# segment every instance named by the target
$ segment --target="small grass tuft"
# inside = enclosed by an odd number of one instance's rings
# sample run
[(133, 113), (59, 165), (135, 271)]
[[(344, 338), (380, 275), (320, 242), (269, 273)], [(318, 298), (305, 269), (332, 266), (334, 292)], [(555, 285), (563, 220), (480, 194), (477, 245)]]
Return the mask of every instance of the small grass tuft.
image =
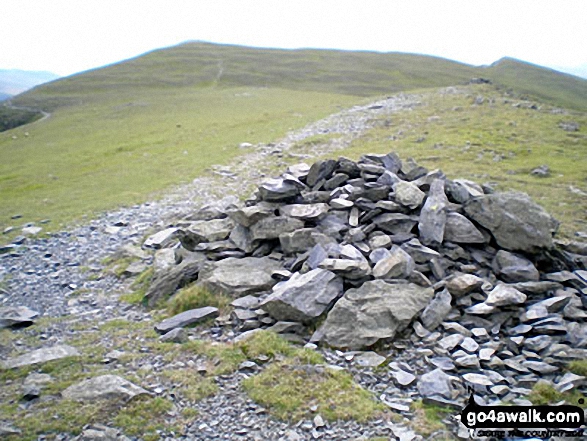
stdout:
[(245, 390), (253, 400), (266, 407), (272, 415), (282, 420), (296, 421), (312, 414), (310, 408), (314, 405), (318, 407), (317, 412), (326, 419), (332, 421), (342, 419), (363, 422), (382, 415), (385, 410), (385, 406), (375, 400), (371, 393), (357, 385), (349, 373), (311, 365), (292, 365), (292, 359), (285, 362), (272, 364), (260, 374), (251, 377), (243, 381), (243, 386)]
[(569, 371), (575, 374), (583, 376), (587, 376), (587, 360), (574, 360), (569, 363), (568, 368)]
[(122, 408), (114, 419), (114, 424), (123, 430), (127, 435), (134, 436), (140, 436), (145, 440), (155, 440), (160, 439), (157, 431), (171, 429), (165, 423), (165, 415), (173, 409), (173, 402), (160, 397), (155, 398), (138, 398)]
[(432, 434), (446, 429), (443, 419), (455, 412), (449, 408), (425, 403), (421, 399), (411, 404), (415, 415), (410, 424), (415, 432), (423, 436), (429, 436)]
[(175, 315), (188, 310), (209, 306), (217, 307), (221, 311), (225, 312), (230, 303), (233, 299), (226, 295), (221, 293), (215, 293), (204, 287), (196, 284), (192, 284), (180, 290), (170, 299), (168, 309), (169, 314)]
[(211, 378), (195, 375), (193, 369), (177, 369), (164, 371), (162, 375), (169, 380), (178, 385), (177, 391), (186, 399), (196, 402), (204, 398), (214, 395), (218, 390), (218, 388)]

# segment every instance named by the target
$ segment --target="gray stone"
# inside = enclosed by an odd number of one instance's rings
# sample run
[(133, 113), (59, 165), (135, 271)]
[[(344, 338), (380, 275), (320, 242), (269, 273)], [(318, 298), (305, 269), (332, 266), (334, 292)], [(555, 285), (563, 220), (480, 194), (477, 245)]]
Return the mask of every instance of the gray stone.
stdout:
[(168, 270), (174, 267), (176, 264), (175, 250), (170, 248), (164, 248), (156, 251), (153, 258), (153, 268), (156, 273), (160, 273)]
[(416, 263), (425, 263), (430, 261), (434, 258), (440, 257), (439, 253), (431, 249), (422, 245), (419, 240), (414, 238), (409, 241), (400, 247), (409, 254), (413, 258)]
[(289, 200), (300, 194), (301, 189), (304, 187), (302, 183), (297, 180), (292, 175), (290, 179), (278, 178), (269, 179), (259, 186), (259, 193), (262, 199), (263, 200), (269, 202), (280, 202)]
[(446, 287), (451, 294), (457, 297), (460, 297), (470, 293), (478, 289), (483, 285), (485, 281), (481, 278), (474, 275), (468, 274), (456, 274), (446, 280)]
[(75, 357), (80, 355), (76, 348), (66, 345), (58, 345), (53, 347), (41, 348), (14, 358), (9, 359), (1, 363), (0, 366), (3, 369), (10, 369), (44, 363), (50, 361), (56, 360), (68, 357)]
[(354, 206), (353, 202), (347, 199), (339, 198), (335, 198), (330, 201), (330, 206), (334, 209), (345, 209), (350, 208)]
[(265, 330), (278, 334), (302, 334), (305, 328), (302, 323), (297, 322), (285, 321), (279, 321), (274, 324)]
[(24, 327), (32, 325), (34, 321), (40, 314), (36, 311), (32, 310), (25, 306), (8, 306), (0, 308), (0, 329), (11, 327)]
[(462, 377), (465, 381), (473, 385), (478, 386), (484, 386), (489, 387), (494, 385), (490, 378), (482, 374), (474, 373), (465, 373)]
[(148, 237), (143, 244), (143, 247), (156, 249), (165, 248), (172, 244), (176, 242), (177, 235), (179, 228), (172, 227), (158, 232)]
[(198, 274), (202, 265), (202, 261), (204, 257), (200, 257), (201, 260), (191, 260), (185, 261), (167, 271), (162, 271), (156, 274), (150, 284), (145, 296), (145, 300), (149, 306), (153, 307), (163, 300), (174, 294), (177, 289), (188, 284), (198, 278)]
[(229, 258), (214, 262), (210, 262), (203, 266), (199, 274), (198, 282), (212, 291), (218, 291), (229, 295), (233, 297), (238, 297), (268, 291), (277, 283), (271, 276), (274, 271), (281, 268), (281, 263), (267, 257), (260, 258), (250, 257), (240, 259), (234, 258)]
[(479, 315), (483, 315), (492, 313), (496, 311), (496, 307), (493, 305), (488, 305), (487, 303), (483, 302), (482, 303), (476, 304), (472, 306), (465, 309), (465, 312), (468, 314)]
[(28, 226), (30, 227), (26, 227), (22, 228), (22, 234), (27, 235), (35, 235), (39, 234), (42, 230), (42, 228), (37, 226)]
[(407, 278), (415, 270), (415, 264), (411, 256), (395, 244), (390, 251), (388, 256), (378, 261), (373, 269), (373, 277), (380, 279)]
[(396, 202), (402, 205), (411, 209), (415, 209), (419, 207), (426, 196), (424, 192), (419, 189), (416, 185), (410, 182), (403, 181), (399, 181), (393, 186), (394, 192), (394, 197)]
[(336, 243), (333, 239), (314, 228), (304, 228), (288, 233), (279, 234), (279, 240), (284, 253), (288, 254), (292, 254), (306, 251), (318, 244), (324, 246), (330, 243)]
[(316, 269), (320, 263), (324, 260), (328, 258), (328, 254), (323, 246), (317, 244), (310, 250), (307, 261), (308, 267), (311, 269)]
[(302, 220), (311, 220), (315, 221), (325, 217), (329, 209), (328, 205), (324, 203), (318, 203), (314, 204), (298, 204), (286, 205), (282, 206), (279, 210), (282, 216), (286, 216)]
[(315, 319), (325, 312), (343, 292), (343, 286), (342, 279), (331, 272), (321, 269), (315, 269), (304, 274), (296, 273), (287, 281), (281, 283), (274, 287), (272, 292), (259, 306), (277, 320), (307, 322)]
[(504, 284), (498, 284), (489, 294), (485, 301), (486, 305), (498, 307), (521, 304), (525, 302), (527, 298), (527, 296), (514, 288)]
[(433, 246), (439, 246), (443, 241), (447, 217), (446, 208), (448, 201), (444, 191), (444, 180), (437, 179), (432, 182), (428, 196), (424, 205), (421, 211), (418, 225), (420, 240), (424, 245)]
[(281, 234), (288, 233), (298, 230), (304, 227), (304, 222), (300, 220), (282, 216), (273, 216), (269, 217), (265, 217), (250, 227), (252, 238), (252, 240), (278, 239)]
[(492, 267), (495, 274), (502, 280), (506, 282), (515, 282), (538, 281), (540, 277), (539, 273), (531, 261), (521, 256), (503, 250), (499, 250), (492, 262)]
[(437, 368), (432, 371), (422, 375), (418, 381), (418, 390), (420, 395), (424, 398), (428, 398), (436, 396), (439, 396), (446, 399), (451, 399), (453, 390), (449, 376), (442, 370)]
[(62, 396), (66, 399), (81, 401), (92, 401), (100, 399), (108, 399), (126, 402), (140, 395), (150, 395), (148, 391), (116, 375), (102, 375), (81, 382), (68, 387), (62, 392)]
[(351, 280), (363, 278), (371, 274), (371, 268), (368, 262), (365, 261), (361, 262), (349, 259), (332, 259), (328, 258), (323, 260), (318, 266), (319, 268), (328, 270), (341, 275), (346, 278)]
[(262, 219), (269, 216), (273, 214), (273, 210), (269, 206), (265, 206), (253, 205), (255, 206), (246, 207), (232, 210), (228, 211), (228, 216), (240, 225), (244, 227), (248, 228)]
[(362, 287), (349, 289), (328, 314), (324, 323), (317, 333), (322, 336), (322, 341), (334, 347), (354, 349), (359, 349), (370, 346), (382, 339), (389, 339), (394, 337), (396, 333), (406, 328), (412, 320), (430, 301), (434, 292), (431, 288), (423, 288), (411, 283), (401, 284), (390, 284), (380, 280), (376, 280), (363, 283)]
[(229, 240), (237, 246), (241, 250), (247, 253), (253, 252), (255, 248), (255, 243), (249, 228), (243, 226), (238, 223), (231, 232), (229, 236)]
[(464, 355), (457, 358), (454, 361), (457, 366), (467, 369), (478, 369), (480, 368), (479, 359), (476, 355), (471, 355), (467, 354), (469, 355)]
[(558, 227), (558, 222), (554, 219), (541, 207), (536, 204), (525, 193), (507, 192), (487, 195), (472, 199), (464, 205), (465, 212), (470, 218), (489, 230), (495, 238), (499, 246), (507, 250), (535, 253), (545, 248), (553, 247), (552, 237)]
[(117, 429), (104, 426), (100, 425), (99, 427), (93, 427), (85, 429), (78, 437), (74, 438), (74, 441), (130, 441), (130, 439), (124, 435)]
[(452, 350), (464, 340), (465, 336), (460, 334), (451, 334), (438, 341), (438, 344), (443, 348), (449, 351), (451, 351)]
[(379, 229), (392, 234), (409, 233), (418, 222), (418, 218), (414, 216), (411, 216), (400, 213), (384, 213), (373, 218), (372, 222), (376, 224)]
[(161, 342), (184, 343), (188, 341), (188, 336), (186, 331), (182, 328), (177, 328), (173, 329), (163, 335), (161, 335), (159, 339)]
[(392, 370), (391, 373), (397, 383), (402, 386), (408, 386), (413, 383), (416, 379), (416, 376), (406, 371), (401, 369), (396, 369), (398, 370)]
[(436, 294), (432, 301), (430, 303), (424, 310), (421, 315), (422, 324), (429, 330), (431, 331), (438, 327), (445, 319), (451, 310), (452, 306), (451, 307), (452, 298), (449, 292), (445, 289)]
[(164, 320), (155, 326), (155, 330), (160, 333), (164, 334), (176, 328), (181, 328), (202, 322), (208, 319), (218, 317), (218, 308), (212, 307), (204, 307), (186, 311)]
[(316, 185), (320, 180), (325, 179), (329, 179), (334, 171), (337, 165), (337, 161), (333, 160), (321, 160), (316, 162), (311, 166), (306, 178), (306, 182), (308, 186), (312, 187)]
[(479, 345), (474, 339), (470, 337), (467, 337), (463, 339), (464, 340), (460, 343), (460, 347), (464, 349), (466, 351), (470, 353), (474, 353), (479, 349)]
[(364, 352), (355, 356), (353, 360), (354, 363), (362, 367), (377, 367), (381, 365), (386, 361), (386, 357), (381, 356), (375, 352), (370, 351), (368, 352)]
[(234, 299), (230, 304), (236, 308), (249, 309), (256, 309), (259, 305), (260, 301), (258, 297), (253, 296), (249, 295), (247, 296), (237, 298), (239, 299)]
[(228, 218), (223, 219), (216, 219), (208, 221), (197, 221), (192, 223), (188, 228), (179, 230), (177, 234), (182, 245), (186, 249), (193, 252), (199, 244), (205, 242), (212, 242), (221, 241), (227, 239), (235, 225), (234, 221)]
[(466, 202), (470, 199), (476, 197), (483, 196), (484, 192), (481, 186), (476, 183), (475, 182), (463, 179), (457, 179), (447, 184), (447, 192), (452, 198), (452, 199), (461, 204)]
[(444, 233), (444, 240), (450, 242), (468, 244), (482, 244), (488, 242), (488, 240), (471, 221), (461, 214), (454, 212), (447, 213), (446, 222)]

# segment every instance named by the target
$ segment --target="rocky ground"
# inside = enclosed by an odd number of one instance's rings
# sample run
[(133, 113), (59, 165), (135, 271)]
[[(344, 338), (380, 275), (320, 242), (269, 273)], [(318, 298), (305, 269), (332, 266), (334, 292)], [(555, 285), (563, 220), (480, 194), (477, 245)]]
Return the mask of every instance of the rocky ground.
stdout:
[[(241, 145), (245, 153), (236, 165), (218, 167), (162, 200), (109, 213), (78, 228), (42, 240), (23, 236), (2, 251), (2, 304), (25, 307), (4, 318), (3, 326), (36, 323), (28, 328), (2, 331), (5, 376), (3, 431), (15, 430), (7, 414), (25, 419), (57, 400), (97, 400), (107, 394), (122, 401), (146, 394), (157, 397), (139, 413), (139, 404), (120, 413), (108, 426), (123, 428), (129, 437), (176, 439), (326, 440), (429, 439), (467, 438), (468, 430), (455, 419), (473, 390), (479, 403), (494, 404), (565, 401), (576, 405), (584, 389), (587, 353), (585, 243), (552, 242), (556, 221), (527, 197), (512, 193), (493, 193), (492, 188), (463, 180), (449, 180), (438, 170), (431, 171), (393, 155), (364, 155), (359, 161), (321, 160), (311, 166), (285, 166), (337, 151), (369, 128), (373, 117), (408, 110), (420, 104), (418, 95), (399, 95), (326, 118), (272, 145)], [(162, 309), (148, 310), (137, 304), (141, 299), (157, 309), (181, 286), (197, 278), (200, 288), (218, 293), (218, 298), (240, 296), (229, 309), (208, 305), (175, 316)], [(289, 423), (282, 422), (275, 401), (293, 372), (315, 391), (314, 402), (299, 405), (306, 413), (288, 408)], [(350, 421), (339, 420), (336, 407), (345, 408), (330, 395), (324, 406), (320, 393), (331, 378), (338, 387), (323, 394), (352, 396)], [(117, 430), (94, 424), (79, 439), (125, 439)], [(372, 412), (358, 391), (342, 393), (347, 373), (376, 399)], [(59, 364), (52, 370), (27, 368), (33, 362), (77, 359), (83, 363)], [(269, 329), (300, 346), (296, 347), (270, 337), (259, 329)], [(267, 177), (280, 175), (260, 186), (254, 198), (239, 202)], [(274, 373), (266, 390), (258, 387), (264, 373)], [(211, 318), (217, 319), (186, 331), (183, 327)], [(162, 425), (150, 428), (146, 414)], [(55, 415), (65, 411), (48, 406)], [(150, 274), (143, 287), (138, 281)]]
[[(27, 306), (42, 316), (33, 327), (4, 334), (0, 352), (3, 359), (15, 353), (25, 353), (33, 349), (58, 345), (80, 334), (80, 323), (89, 324), (88, 328), (97, 332), (101, 325), (114, 320), (147, 323), (147, 329), (153, 326), (153, 314), (139, 306), (119, 301), (118, 296), (131, 290), (132, 278), (121, 278), (105, 270), (104, 260), (114, 255), (125, 245), (140, 244), (147, 234), (161, 229), (207, 204), (220, 200), (228, 204), (249, 193), (260, 180), (286, 165), (329, 153), (349, 145), (352, 140), (370, 128), (370, 120), (374, 116), (408, 110), (419, 104), (419, 96), (400, 94), (379, 102), (353, 108), (331, 116), (290, 134), (276, 144), (251, 146), (243, 143), (243, 156), (234, 164), (215, 167), (206, 176), (196, 179), (189, 185), (176, 189), (163, 199), (111, 212), (66, 231), (54, 233), (45, 239), (37, 239), (26, 230), (10, 244), (0, 250), (0, 301), (3, 306)], [(358, 437), (389, 436), (393, 427), (382, 421), (366, 423), (329, 423), (317, 433), (313, 424), (301, 421), (296, 427), (271, 418), (250, 400), (238, 387), (243, 375), (239, 372), (219, 378), (220, 393), (198, 402), (197, 407), (201, 411), (196, 421), (186, 429), (185, 439), (353, 439)], [(150, 364), (147, 348), (142, 348), (147, 356), (140, 360), (120, 366), (123, 372), (131, 372)], [(339, 354), (332, 352), (327, 354), (333, 363), (348, 366), (350, 362)], [(116, 349), (117, 341), (95, 341), (107, 348)], [(322, 143), (303, 144), (305, 139), (323, 136)], [(160, 371), (166, 368), (160, 360), (147, 367)], [(5, 418), (2, 423), (8, 431), (12, 422)], [(372, 376), (365, 374), (369, 383), (376, 384)], [(70, 435), (62, 434), (59, 439), (71, 439)], [(172, 415), (168, 421), (171, 425), (175, 421)], [(19, 219), (15, 213), (15, 228)], [(169, 438), (182, 438), (176, 435)]]

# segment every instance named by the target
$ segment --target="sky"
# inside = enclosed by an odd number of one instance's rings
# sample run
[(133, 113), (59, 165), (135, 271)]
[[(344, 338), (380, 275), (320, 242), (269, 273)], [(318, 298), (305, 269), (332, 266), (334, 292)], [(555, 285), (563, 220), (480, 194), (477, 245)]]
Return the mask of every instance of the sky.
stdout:
[(438, 56), (474, 65), (486, 65), (506, 56), (582, 76), (587, 78), (587, 0), (362, 0), (358, 1), (330, 0), (6, 0), (0, 0), (0, 69), (15, 69), (49, 71), (64, 76), (131, 58), (151, 50), (193, 40), (261, 47), (296, 48), (323, 48), (418, 53)]

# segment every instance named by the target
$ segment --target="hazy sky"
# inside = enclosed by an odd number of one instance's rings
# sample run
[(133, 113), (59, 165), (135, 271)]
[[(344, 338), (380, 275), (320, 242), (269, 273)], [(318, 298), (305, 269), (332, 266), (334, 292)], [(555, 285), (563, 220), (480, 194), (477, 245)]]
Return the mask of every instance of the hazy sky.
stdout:
[(192, 40), (266, 47), (296, 48), (305, 47), (409, 52), (435, 55), (476, 65), (489, 64), (506, 55), (587, 77), (587, 0), (401, 0), (348, 1), (340, 0), (77, 0), (0, 0), (0, 69), (46, 70), (66, 75), (133, 57), (150, 50)]

